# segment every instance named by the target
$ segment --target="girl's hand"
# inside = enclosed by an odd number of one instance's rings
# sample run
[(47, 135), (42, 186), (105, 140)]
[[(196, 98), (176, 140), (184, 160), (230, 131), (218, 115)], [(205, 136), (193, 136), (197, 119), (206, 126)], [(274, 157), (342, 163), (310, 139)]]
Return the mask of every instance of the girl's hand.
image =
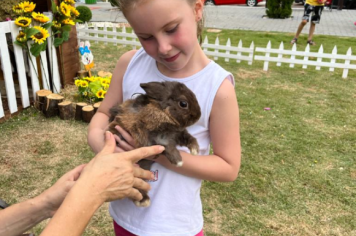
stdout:
[(136, 148), (135, 145), (135, 143), (132, 137), (129, 133), (119, 126), (118, 125), (114, 127), (119, 133), (121, 135), (114, 135), (115, 141), (116, 139), (117, 146), (115, 150), (116, 153), (127, 152), (125, 151), (130, 151)]

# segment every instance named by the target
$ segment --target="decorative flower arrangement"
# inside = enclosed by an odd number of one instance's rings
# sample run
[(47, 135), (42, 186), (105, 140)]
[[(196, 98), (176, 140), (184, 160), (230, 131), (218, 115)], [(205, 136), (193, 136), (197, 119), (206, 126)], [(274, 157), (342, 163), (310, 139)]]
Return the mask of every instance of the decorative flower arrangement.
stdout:
[(91, 77), (84, 77), (83, 79), (79, 79), (75, 80), (75, 84), (78, 88), (78, 92), (80, 99), (89, 103), (93, 103), (97, 102), (102, 101), (105, 96), (108, 89), (111, 81), (111, 77), (99, 77), (93, 76)]
[[(25, 1), (13, 6), (13, 11), (16, 15), (15, 24), (20, 27), (20, 32), (16, 39), (15, 43), (23, 48), (28, 49), (33, 56), (37, 57), (40, 53), (42, 51), (46, 50), (47, 40), (50, 36), (48, 29), (52, 26), (52, 31), (55, 36), (53, 42), (56, 47), (69, 39), (69, 33), (71, 29), (71, 25), (75, 25), (76, 19), (79, 15), (79, 14), (74, 5), (74, 0), (63, 0), (58, 8), (52, 0), (53, 21), (51, 23), (49, 17), (41, 13), (33, 12), (36, 6), (33, 2)], [(27, 42), (32, 40), (32, 43), (29, 50)]]

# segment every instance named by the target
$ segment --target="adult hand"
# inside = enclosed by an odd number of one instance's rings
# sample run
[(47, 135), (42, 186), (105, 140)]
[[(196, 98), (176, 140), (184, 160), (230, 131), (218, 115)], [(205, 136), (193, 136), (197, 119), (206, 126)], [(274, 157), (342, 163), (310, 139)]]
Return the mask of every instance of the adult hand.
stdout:
[(94, 158), (89, 162), (83, 171), (78, 181), (81, 187), (85, 188), (98, 197), (102, 202), (106, 201), (110, 201), (127, 197), (137, 200), (141, 200), (142, 196), (138, 189), (147, 191), (150, 189), (150, 185), (142, 179), (154, 179), (153, 175), (150, 171), (144, 170), (134, 164), (138, 161), (149, 156), (160, 154), (164, 149), (164, 147), (158, 146), (145, 147), (122, 153), (114, 153), (116, 146), (114, 135), (107, 131), (106, 134), (105, 145), (102, 151)]
[(81, 164), (83, 165), (78, 166), (72, 170), (63, 175), (55, 184), (38, 196), (38, 198), (42, 200), (45, 204), (45, 211), (47, 215), (47, 217), (52, 217), (62, 203), (64, 199), (79, 177), (86, 164)]

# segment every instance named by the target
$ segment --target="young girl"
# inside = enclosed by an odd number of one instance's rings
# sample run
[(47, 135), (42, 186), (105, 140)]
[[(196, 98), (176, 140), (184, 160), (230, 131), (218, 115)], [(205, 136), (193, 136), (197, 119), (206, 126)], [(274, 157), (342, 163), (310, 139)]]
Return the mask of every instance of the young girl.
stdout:
[[(153, 81), (178, 81), (184, 84), (196, 94), (202, 113), (200, 120), (194, 125), (187, 129), (197, 140), (201, 149), (198, 156), (191, 155), (185, 147), (179, 147), (180, 152), (184, 163), (182, 167), (171, 165), (165, 157), (158, 157), (150, 170), (155, 173), (155, 180), (151, 182), (151, 189), (149, 193), (152, 204), (148, 207), (136, 207), (131, 200), (121, 200), (110, 203), (110, 213), (114, 220), (115, 235), (166, 236), (186, 236), (203, 235), (203, 218), (200, 191), (202, 180), (227, 182), (236, 180), (239, 171), (241, 150), (240, 146), (238, 105), (236, 99), (233, 76), (208, 58), (201, 48), (197, 37), (200, 38), (203, 12), (204, 0), (118, 0), (122, 11), (138, 37), (143, 47), (137, 51), (129, 51), (120, 58), (114, 71), (112, 81), (108, 92), (98, 111), (92, 120), (89, 127), (88, 142), (95, 152), (99, 152), (104, 145), (104, 132), (108, 125), (109, 109), (116, 104), (131, 98), (134, 93), (145, 93), (138, 84)], [(125, 140), (116, 137), (118, 144), (117, 152), (132, 150), (134, 146), (131, 136), (120, 127), (116, 127)], [(210, 155), (210, 143), (212, 142), (214, 153)]]

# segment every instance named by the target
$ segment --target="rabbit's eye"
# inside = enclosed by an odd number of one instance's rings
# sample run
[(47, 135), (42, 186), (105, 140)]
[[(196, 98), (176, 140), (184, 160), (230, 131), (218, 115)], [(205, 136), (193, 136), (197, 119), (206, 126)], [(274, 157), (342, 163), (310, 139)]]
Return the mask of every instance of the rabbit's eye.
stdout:
[(179, 101), (179, 105), (180, 107), (185, 109), (188, 108), (188, 103), (185, 101)]

